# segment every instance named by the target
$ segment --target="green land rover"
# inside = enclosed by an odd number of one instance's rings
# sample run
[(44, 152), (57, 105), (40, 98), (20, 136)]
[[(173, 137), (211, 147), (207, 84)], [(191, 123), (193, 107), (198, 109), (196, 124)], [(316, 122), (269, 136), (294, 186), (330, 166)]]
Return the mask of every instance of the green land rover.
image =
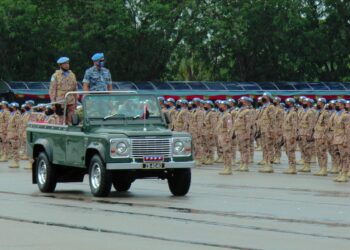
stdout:
[(32, 173), (32, 180), (42, 192), (54, 192), (57, 182), (82, 182), (85, 174), (88, 174), (90, 187), (92, 194), (97, 197), (105, 197), (110, 193), (112, 184), (118, 192), (128, 191), (135, 179), (152, 178), (167, 179), (169, 188), (172, 194), (176, 196), (186, 195), (189, 190), (191, 182), (191, 169), (194, 165), (192, 154), (192, 143), (191, 136), (187, 133), (169, 131), (167, 117), (162, 113), (156, 96), (152, 95), (141, 95), (134, 92), (112, 92), (71, 92), (66, 95), (84, 95), (82, 103), (83, 108), (80, 116), (74, 114), (72, 125), (58, 125), (30, 122), (27, 129), (27, 140), (28, 154), (33, 158)]

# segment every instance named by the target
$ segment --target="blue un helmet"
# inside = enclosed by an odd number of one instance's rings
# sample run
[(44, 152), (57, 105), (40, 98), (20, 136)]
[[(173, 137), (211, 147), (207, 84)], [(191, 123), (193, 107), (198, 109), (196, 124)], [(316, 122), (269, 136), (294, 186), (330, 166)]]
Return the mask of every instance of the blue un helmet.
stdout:
[(346, 100), (341, 98), (339, 99), (337, 99), (336, 103), (346, 104)]
[(243, 96), (239, 98), (239, 101), (248, 101), (249, 103), (249, 98), (247, 96)]
[(1, 104), (5, 106), (9, 106), (9, 103), (6, 101), (2, 101)]
[(19, 104), (17, 102), (13, 102), (9, 104), (9, 107), (13, 107), (11, 108), (16, 107), (18, 109), (19, 108)]
[(207, 100), (206, 103), (207, 104), (208, 104), (213, 107), (214, 105), (214, 104), (211, 100)]
[(164, 102), (165, 101), (164, 97), (160, 96), (161, 97), (157, 97), (158, 101), (160, 102)]
[(336, 100), (332, 100), (331, 99), (330, 104), (336, 104), (337, 101)]
[(28, 105), (34, 106), (35, 104), (36, 103), (32, 100), (28, 100), (24, 103), (26, 104), (30, 104)]
[(288, 98), (287, 97), (286, 102), (289, 102), (295, 104), (295, 102), (296, 102), (294, 98)]
[(327, 103), (326, 99), (322, 97), (320, 98), (319, 99), (318, 97), (317, 102), (321, 102), (325, 104)]
[(262, 96), (265, 96), (270, 98), (271, 100), (273, 98), (271, 93), (269, 92), (264, 92)]
[(273, 98), (273, 100), (278, 102), (279, 104), (281, 102), (281, 98), (277, 96)]
[(168, 104), (169, 102), (174, 103), (175, 103), (175, 100), (172, 98), (168, 98), (167, 100)]
[(232, 98), (229, 98), (227, 101), (230, 103), (236, 103), (236, 100)]

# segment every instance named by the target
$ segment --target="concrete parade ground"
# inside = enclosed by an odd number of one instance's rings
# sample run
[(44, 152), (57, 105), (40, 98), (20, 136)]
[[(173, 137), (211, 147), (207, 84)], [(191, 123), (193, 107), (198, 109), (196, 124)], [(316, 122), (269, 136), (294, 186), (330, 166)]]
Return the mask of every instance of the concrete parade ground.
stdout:
[[(49, 194), (40, 193), (36, 185), (31, 184), (31, 171), (23, 169), (25, 162), (21, 161), (22, 169), (9, 169), (5, 163), (0, 163), (0, 249), (8, 250), (17, 249), (128, 249), (132, 250), (143, 249), (294, 249), (350, 249), (350, 183), (337, 183), (332, 181), (335, 175), (324, 177), (318, 177), (308, 174), (286, 175), (281, 172), (287, 168), (287, 160), (284, 153), (281, 165), (275, 165), (275, 174), (263, 174), (258, 172), (258, 165), (252, 164), (249, 173), (234, 172), (232, 176), (219, 176), (222, 164), (210, 166), (196, 167), (192, 172), (192, 185), (187, 197), (172, 197), (168, 188), (167, 182), (162, 180), (136, 180), (128, 192), (118, 193), (113, 189), (108, 198), (96, 198), (91, 195), (87, 175), (82, 183), (58, 183), (55, 193)], [(256, 152), (255, 163), (261, 158), (261, 152)], [(319, 168), (314, 164), (311, 171), (316, 172)]]

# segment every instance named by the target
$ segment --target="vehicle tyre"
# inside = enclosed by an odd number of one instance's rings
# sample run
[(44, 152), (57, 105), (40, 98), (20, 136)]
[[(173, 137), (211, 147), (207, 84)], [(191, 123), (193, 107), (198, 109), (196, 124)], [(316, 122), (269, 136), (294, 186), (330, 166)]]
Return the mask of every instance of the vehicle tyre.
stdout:
[(94, 155), (91, 160), (90, 162), (89, 169), (89, 181), (91, 192), (95, 197), (104, 197), (108, 196), (111, 190), (111, 186), (112, 184), (110, 176), (110, 174), (107, 170), (102, 160), (99, 155)]
[(189, 190), (191, 183), (191, 169), (175, 169), (170, 175), (168, 178), (168, 185), (171, 192), (174, 196), (183, 196), (187, 194)]
[(114, 180), (113, 183), (113, 185), (116, 191), (121, 192), (125, 192), (129, 190), (131, 186), (132, 182), (130, 181), (126, 181)]
[(36, 162), (36, 173), (37, 183), (39, 188), (41, 192), (48, 193), (54, 192), (57, 182), (57, 180), (55, 170), (51, 163), (49, 161), (47, 156), (45, 152), (40, 152)]

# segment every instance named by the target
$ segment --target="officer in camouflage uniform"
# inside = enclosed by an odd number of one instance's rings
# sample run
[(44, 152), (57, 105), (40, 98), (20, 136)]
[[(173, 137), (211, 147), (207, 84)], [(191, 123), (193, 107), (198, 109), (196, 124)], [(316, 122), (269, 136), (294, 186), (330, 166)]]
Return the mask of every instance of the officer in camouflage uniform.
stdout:
[(174, 126), (175, 120), (177, 113), (177, 112), (175, 104), (175, 100), (172, 98), (168, 98), (167, 101), (169, 107), (167, 111), (167, 115), (168, 115), (170, 121), (169, 128), (169, 129), (174, 130)]
[(275, 133), (276, 117), (276, 113), (274, 105), (271, 103), (272, 97), (271, 93), (265, 92), (263, 95), (262, 101), (263, 103), (261, 116), (259, 124), (261, 132), (261, 140), (263, 149), (263, 153), (266, 161), (265, 165), (259, 169), (259, 172), (266, 173), (273, 173), (273, 168), (271, 164), (273, 160), (274, 142), (276, 137)]
[(3, 151), (2, 154), (2, 158), (1, 156), (0, 162), (7, 162), (9, 156), (7, 150), (7, 126), (10, 116), (9, 106), (7, 101), (3, 101), (2, 104), (2, 111), (0, 114), (0, 129), (1, 147)]
[(240, 107), (235, 120), (233, 123), (233, 137), (237, 142), (240, 155), (241, 162), (240, 167), (236, 170), (245, 172), (249, 171), (249, 154), (251, 134), (252, 125), (251, 122), (251, 111), (249, 108), (249, 98), (244, 96), (239, 99), (239, 105)]
[(281, 103), (281, 99), (278, 97), (274, 97), (273, 104), (274, 102), (276, 113), (276, 119), (275, 132), (276, 136), (274, 144), (274, 156), (273, 163), (276, 164), (280, 164), (281, 162), (281, 152), (283, 136), (283, 131), (282, 126), (283, 126), (285, 111), (284, 113), (284, 108), (280, 105)]
[(339, 172), (339, 168), (340, 160), (339, 155), (336, 151), (336, 147), (333, 143), (334, 135), (334, 123), (337, 112), (335, 111), (336, 101), (337, 100), (331, 100), (328, 105), (328, 108), (330, 116), (328, 124), (327, 140), (328, 142), (328, 151), (331, 156), (332, 166), (328, 173), (333, 174), (338, 174)]
[(212, 101), (208, 100), (209, 101), (205, 101), (204, 107), (205, 113), (206, 111), (203, 128), (203, 133), (202, 133), (204, 145), (204, 150), (203, 150), (205, 155), (204, 160), (205, 158), (204, 164), (208, 165), (212, 165), (214, 163), (214, 159), (215, 137), (215, 130), (217, 123), (217, 115), (215, 110), (213, 109), (214, 105)]
[[(301, 118), (304, 113), (303, 103), (307, 98), (304, 96), (300, 96), (298, 102), (299, 100), (299, 105), (300, 103), (298, 110), (298, 125)], [(301, 155), (301, 158), (298, 162), (297, 160), (297, 165), (304, 165), (304, 153), (301, 149), (301, 141), (299, 136), (297, 143), (298, 143), (298, 147), (300, 151)]]
[[(77, 90), (77, 83), (75, 75), (69, 68), (69, 57), (62, 57), (57, 60), (58, 66), (59, 64), (60, 69), (58, 70), (52, 75), (51, 80), (49, 92), (51, 102), (57, 102), (64, 101), (66, 93)], [(77, 95), (70, 95), (67, 97), (66, 110), (66, 123), (71, 124), (72, 115), (74, 114), (76, 106), (77, 100)]]
[(248, 107), (250, 111), (250, 126), (251, 126), (249, 150), (249, 163), (253, 163), (254, 161), (254, 155), (255, 149), (254, 145), (256, 129), (255, 123), (257, 115), (257, 113), (253, 106), (253, 102), (254, 102), (252, 98), (248, 97)]
[(304, 111), (302, 114), (300, 118), (299, 127), (299, 133), (301, 144), (300, 143), (301, 148), (300, 148), (303, 153), (304, 157), (304, 167), (301, 169), (297, 171), (301, 172), (311, 172), (311, 166), (310, 168), (311, 159), (313, 152), (314, 148), (313, 137), (313, 130), (315, 126), (316, 118), (316, 111), (312, 108), (313, 104), (313, 100), (309, 98), (305, 98), (303, 103), (303, 107)]
[(10, 111), (10, 115), (7, 126), (6, 143), (7, 144), (5, 148), (6, 154), (7, 155), (11, 155), (12, 159), (14, 160), (10, 162), (9, 167), (12, 168), (19, 168), (19, 162), (20, 158), (19, 153), (19, 131), (21, 120), (21, 115), (18, 109), (19, 109), (19, 104), (15, 102), (14, 102), (9, 105)]
[(346, 101), (343, 99), (338, 99), (336, 105), (336, 110), (337, 114), (334, 120), (334, 136), (333, 143), (336, 147), (336, 150), (340, 157), (340, 172), (338, 176), (333, 181), (340, 182), (348, 182), (349, 160), (350, 135), (350, 115), (346, 113), (345, 108)]
[(297, 111), (295, 107), (295, 99), (293, 98), (287, 98), (286, 101), (286, 105), (287, 111), (285, 115), (285, 117), (282, 128), (283, 130), (283, 139), (285, 144), (285, 148), (288, 159), (288, 161), (289, 165), (287, 170), (282, 173), (289, 174), (297, 174), (296, 167), (296, 153), (295, 155), (296, 147), (296, 143), (298, 127), (298, 116)]
[(325, 108), (326, 103), (326, 99), (324, 98), (319, 98), (317, 101), (317, 115), (315, 127), (314, 131), (314, 135), (316, 150), (317, 157), (320, 170), (316, 173), (313, 175), (320, 176), (327, 176), (327, 168), (328, 156), (327, 152), (328, 148), (327, 142), (327, 138), (326, 136), (329, 123), (329, 113)]
[[(3, 111), (3, 105), (1, 101), (0, 103), (0, 132), (2, 135), (2, 126), (1, 121), (3, 113), (4, 109)], [(0, 137), (0, 159), (2, 158), (3, 152), (3, 146), (1, 135)]]
[[(234, 125), (239, 109), (236, 105), (237, 104), (235, 100), (232, 98), (231, 98), (227, 100), (229, 104), (229, 111), (232, 117), (232, 119), (233, 125)], [(237, 139), (233, 136), (232, 142), (233, 160), (233, 165), (234, 167), (236, 163), (239, 164), (241, 164), (241, 161), (236, 161), (236, 157), (238, 144), (237, 143)]]
[(19, 130), (20, 138), (20, 148), (21, 156), (20, 156), (22, 160), (28, 160), (27, 151), (27, 146), (26, 141), (27, 137), (26, 134), (26, 130), (29, 120), (31, 114), (30, 109), (30, 108), (27, 104), (23, 104), (25, 105), (22, 105), (24, 109), (24, 113), (22, 113), (21, 118)]
[(174, 131), (183, 132), (188, 132), (189, 130), (190, 112), (189, 114), (188, 108), (188, 104), (187, 100), (180, 100), (179, 103), (181, 107), (176, 117), (175, 118), (174, 127)]
[(224, 167), (223, 171), (218, 174), (225, 175), (231, 175), (232, 173), (233, 156), (232, 151), (232, 135), (233, 137), (232, 117), (228, 109), (228, 102), (226, 101), (222, 101), (219, 106), (220, 110), (222, 113), (218, 121), (217, 127), (218, 135), (218, 139), (219, 143), (222, 147), (223, 153)]
[(191, 128), (192, 133), (193, 143), (195, 146), (194, 150), (195, 156), (196, 165), (199, 166), (206, 161), (205, 157), (203, 136), (202, 136), (204, 124), (205, 116), (205, 112), (202, 106), (202, 100), (196, 98), (192, 100), (196, 106), (196, 110), (193, 114), (192, 121), (192, 125), (191, 123), (192, 129)]

